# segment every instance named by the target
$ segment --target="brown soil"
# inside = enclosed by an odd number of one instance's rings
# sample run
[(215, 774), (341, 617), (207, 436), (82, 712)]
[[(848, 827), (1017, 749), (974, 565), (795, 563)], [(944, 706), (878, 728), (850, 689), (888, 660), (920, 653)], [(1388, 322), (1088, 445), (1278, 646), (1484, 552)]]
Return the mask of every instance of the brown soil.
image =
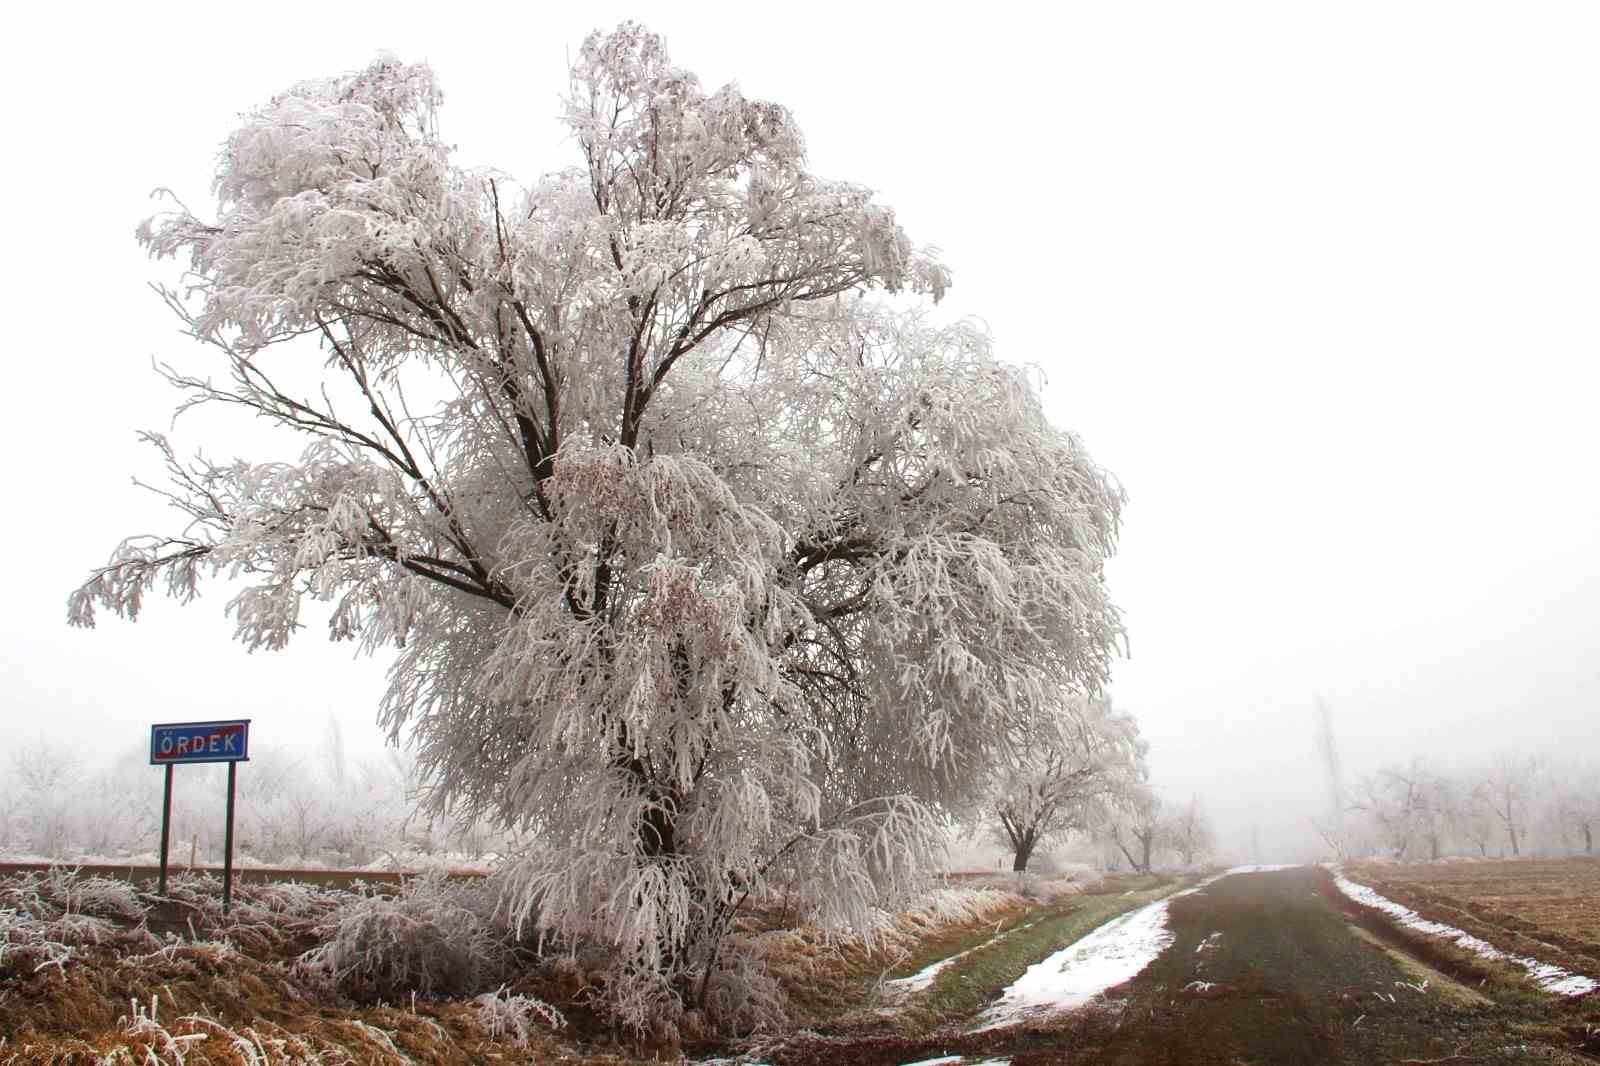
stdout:
[(1600, 859), (1574, 858), (1562, 860), (1522, 860), (1414, 865), (1365, 865), (1353, 869), (1351, 876), (1381, 893), (1433, 919), (1453, 925), (1509, 951), (1532, 955), (1580, 973), (1600, 976)]

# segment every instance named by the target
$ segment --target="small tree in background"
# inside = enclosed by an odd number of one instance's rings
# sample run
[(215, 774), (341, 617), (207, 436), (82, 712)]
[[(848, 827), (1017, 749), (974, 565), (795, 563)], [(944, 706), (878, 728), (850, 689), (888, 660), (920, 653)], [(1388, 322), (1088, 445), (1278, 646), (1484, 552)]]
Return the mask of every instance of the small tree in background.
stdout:
[(871, 929), (873, 907), (915, 882), (941, 844), (940, 805), (970, 805), (1015, 731), (1055, 706), (1061, 691), (1097, 691), (1121, 636), (1102, 578), (1116, 532), (1122, 494), (1073, 437), (1048, 423), (1029, 374), (998, 361), (979, 327), (931, 325), (919, 309), (871, 301), (873, 291), (940, 298), (950, 277), (937, 255), (917, 248), (867, 189), (812, 175), (790, 113), (727, 87), (708, 94), (651, 33), (629, 25), (589, 38), (576, 55), (563, 111), (580, 163), (520, 190), (500, 172), (459, 168), (438, 128), (439, 90), (428, 68), (383, 59), (359, 73), (298, 84), (246, 116), (219, 155), (214, 220), (180, 208), (139, 230), (152, 254), (181, 258), (188, 274), (166, 299), (225, 375), (168, 373), (190, 403), (235, 407), (309, 442), (296, 462), (185, 461), (162, 435), (146, 434), (167, 467), (183, 533), (129, 540), (71, 597), (70, 620), (91, 626), (102, 608), (132, 619), (154, 586), (188, 601), (208, 574), (247, 579), (228, 607), (248, 648), (282, 648), (300, 626), (306, 599), (329, 604), (331, 637), (399, 648), (383, 710), (388, 728), (414, 738), (434, 809), (493, 815), (541, 842), (513, 877), (515, 910), (564, 934), (610, 945), (612, 1009), (637, 1028), (708, 1002), (735, 909), (779, 878), (801, 886), (814, 919)]
[(1177, 854), (1181, 864), (1187, 868), (1212, 854), (1216, 848), (1215, 833), (1209, 817), (1198, 797), (1192, 797), (1184, 807), (1168, 816), (1162, 835), (1170, 846)]
[(1146, 787), (1135, 791), (1119, 816), (1110, 823), (1108, 830), (1113, 842), (1136, 873), (1151, 873), (1153, 856), (1158, 848), (1165, 846), (1167, 826), (1162, 817), (1163, 802), (1160, 797)]
[(1024, 873), (1037, 847), (1077, 831), (1092, 831), (1105, 825), (1112, 812), (1126, 801), (1145, 776), (1144, 756), (1147, 749), (1133, 717), (1113, 711), (1108, 699), (1076, 697), (1031, 725), (1019, 743), (1019, 755), (1000, 772), (986, 817), (998, 820), (1002, 842), (1014, 853), (1013, 871)]
[(1575, 763), (1555, 768), (1554, 785), (1554, 815), (1563, 834), (1570, 832), (1579, 840), (1584, 854), (1593, 855), (1595, 850), (1595, 837), (1600, 831), (1600, 765)]
[(83, 772), (79, 759), (64, 746), (48, 743), (41, 737), (8, 753), (4, 807), (11, 846), (32, 855), (54, 857), (64, 854), (74, 835), (74, 802)]
[(1367, 815), (1389, 857), (1398, 860), (1405, 857), (1428, 814), (1428, 776), (1415, 764), (1410, 768), (1388, 767), (1360, 779), (1354, 787), (1350, 810)]
[(1506, 836), (1512, 857), (1520, 856), (1527, 825), (1530, 814), (1530, 801), (1538, 767), (1537, 760), (1515, 753), (1507, 752), (1497, 757), (1490, 763), (1479, 785), (1484, 799)]

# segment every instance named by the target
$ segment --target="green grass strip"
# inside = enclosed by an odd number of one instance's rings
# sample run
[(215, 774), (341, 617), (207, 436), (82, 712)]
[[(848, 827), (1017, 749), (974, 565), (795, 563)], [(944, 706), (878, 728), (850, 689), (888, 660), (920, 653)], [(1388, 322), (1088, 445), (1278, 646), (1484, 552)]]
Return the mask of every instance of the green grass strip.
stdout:
[(1032, 965), (1071, 944), (1114, 917), (1169, 894), (1178, 886), (1166, 883), (1129, 894), (1080, 895), (1049, 904), (1024, 918), (1025, 927), (1018, 927), (994, 943), (978, 948), (936, 975), (929, 988), (916, 995), (898, 1011), (896, 1029), (908, 1035), (921, 1034), (970, 1019), (990, 1003)]

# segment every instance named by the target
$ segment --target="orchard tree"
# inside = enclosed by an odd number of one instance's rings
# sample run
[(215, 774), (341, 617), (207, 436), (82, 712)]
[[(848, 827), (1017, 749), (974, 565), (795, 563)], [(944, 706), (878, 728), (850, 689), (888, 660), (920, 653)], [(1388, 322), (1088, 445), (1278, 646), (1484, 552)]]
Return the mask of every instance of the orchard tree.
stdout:
[(398, 650), (381, 716), (394, 738), (410, 735), (436, 805), (468, 818), (488, 813), (542, 843), (513, 870), (513, 910), (565, 936), (610, 944), (612, 1010), (636, 1028), (698, 1006), (730, 1010), (740, 994), (721, 946), (740, 902), (801, 870), (815, 919), (871, 928), (871, 908), (913, 882), (940, 844), (940, 805), (968, 804), (1013, 736), (1069, 690), (1096, 691), (1121, 640), (1102, 574), (1117, 531), (1121, 492), (1074, 437), (1048, 423), (1029, 374), (997, 360), (978, 326), (933, 324), (915, 297), (939, 299), (951, 276), (935, 253), (917, 248), (868, 189), (811, 174), (790, 112), (727, 87), (709, 93), (639, 26), (591, 36), (576, 54), (563, 111), (580, 163), (520, 189), (498, 171), (458, 167), (437, 124), (440, 93), (428, 68), (384, 58), (358, 73), (298, 84), (245, 116), (218, 156), (213, 218), (179, 207), (139, 229), (146, 248), (187, 268), (166, 300), (216, 359), (220, 376), (166, 372), (188, 404), (223, 404), (306, 438), (297, 462), (185, 460), (162, 435), (145, 434), (166, 465), (181, 532), (125, 541), (71, 598), (70, 621), (91, 626), (99, 609), (133, 619), (153, 587), (187, 602), (208, 575), (243, 580), (228, 608), (245, 647), (280, 649), (302, 625), (306, 601), (327, 603), (331, 638)]
[(1430, 838), (1434, 858), (1438, 855), (1439, 830), (1437, 778), (1416, 759), (1409, 767), (1389, 766), (1359, 780), (1352, 794), (1351, 810), (1367, 815), (1389, 857), (1396, 860), (1404, 858), (1415, 839), (1422, 837)]
[(1108, 699), (1079, 697), (1064, 701), (1059, 709), (1029, 726), (1019, 744), (1020, 756), (1004, 765), (997, 778), (989, 817), (997, 818), (1004, 842), (1014, 854), (1013, 871), (1024, 872), (1036, 848), (1043, 842), (1059, 839), (1074, 831), (1090, 831), (1104, 826), (1114, 810), (1123, 804), (1145, 777), (1144, 759), (1147, 748), (1132, 717), (1113, 710)]
[(1553, 813), (1563, 837), (1570, 831), (1581, 841), (1584, 854), (1594, 855), (1595, 837), (1600, 830), (1600, 767), (1593, 763), (1574, 763), (1557, 767), (1555, 771)]
[(1135, 872), (1149, 874), (1152, 869), (1152, 858), (1157, 848), (1165, 846), (1167, 825), (1162, 816), (1163, 803), (1160, 797), (1147, 788), (1141, 788), (1133, 794), (1121, 815), (1109, 824), (1110, 837)]
[(1533, 758), (1512, 752), (1505, 752), (1495, 758), (1484, 772), (1479, 785), (1488, 807), (1506, 834), (1512, 856), (1520, 856), (1525, 836), (1533, 785), (1539, 770), (1538, 762)]
[(1488, 849), (1499, 829), (1498, 820), (1492, 807), (1488, 790), (1480, 783), (1468, 782), (1465, 787), (1459, 784), (1455, 791), (1455, 802), (1449, 813), (1449, 823), (1452, 833), (1459, 839), (1471, 843), (1480, 857), (1488, 858)]
[(1183, 867), (1190, 867), (1198, 860), (1210, 856), (1215, 850), (1215, 834), (1210, 818), (1196, 795), (1180, 810), (1168, 816), (1163, 834), (1167, 842), (1177, 854)]

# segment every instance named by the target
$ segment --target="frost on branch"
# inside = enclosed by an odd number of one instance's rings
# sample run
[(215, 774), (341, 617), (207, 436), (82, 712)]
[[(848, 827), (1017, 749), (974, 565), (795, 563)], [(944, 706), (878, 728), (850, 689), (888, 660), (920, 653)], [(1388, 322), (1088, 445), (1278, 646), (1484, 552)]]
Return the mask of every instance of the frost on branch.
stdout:
[[(818, 919), (870, 933), (875, 908), (913, 887), (935, 851), (941, 814), (970, 804), (1021, 734), (1068, 693), (1100, 687), (1121, 634), (1101, 573), (1115, 540), (1122, 494), (1073, 436), (1049, 425), (1028, 374), (998, 361), (976, 326), (941, 326), (874, 300), (874, 290), (941, 296), (950, 274), (863, 188), (810, 174), (792, 115), (727, 87), (708, 93), (642, 28), (627, 25), (584, 42), (573, 67), (565, 112), (581, 164), (520, 188), (502, 173), (458, 168), (438, 133), (439, 94), (429, 70), (384, 58), (361, 73), (300, 84), (247, 115), (219, 157), (214, 221), (179, 208), (140, 230), (147, 248), (188, 270), (165, 296), (191, 336), (215, 354), (218, 377), (164, 371), (190, 404), (220, 404), (272, 422), (304, 442), (294, 463), (182, 461), (158, 438), (184, 528), (178, 536), (130, 541), (72, 597), (71, 621), (89, 626), (101, 607), (130, 618), (157, 583), (183, 600), (217, 573), (243, 583), (229, 608), (247, 646), (280, 648), (300, 627), (307, 597), (330, 605), (332, 638), (400, 649), (382, 711), (388, 729), (415, 742), (436, 803), (523, 827), (539, 847), (511, 871), (510, 912), (563, 938), (610, 946), (612, 1009), (632, 1026), (702, 1007), (727, 1018), (768, 1016), (728, 990), (761, 987), (720, 954), (736, 911), (778, 884), (802, 887)], [(321, 384), (304, 385), (303, 355), (320, 348)]]

